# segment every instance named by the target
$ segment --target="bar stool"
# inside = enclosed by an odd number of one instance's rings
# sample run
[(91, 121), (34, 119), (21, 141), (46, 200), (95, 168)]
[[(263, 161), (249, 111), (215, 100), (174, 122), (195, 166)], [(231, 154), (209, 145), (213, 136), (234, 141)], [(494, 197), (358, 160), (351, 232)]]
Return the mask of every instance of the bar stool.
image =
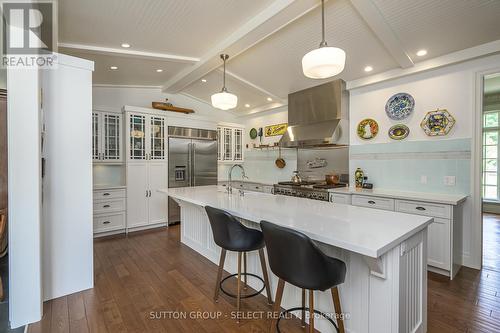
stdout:
[[(242, 298), (247, 298), (259, 295), (265, 288), (267, 293), (268, 303), (272, 305), (272, 300), (265, 258), (263, 249), (265, 245), (262, 232), (254, 229), (248, 228), (240, 223), (234, 216), (222, 210), (208, 206), (205, 207), (212, 228), (213, 236), (215, 243), (222, 248), (218, 270), (217, 279), (215, 288), (214, 301), (217, 303), (220, 289), (224, 294), (237, 299), (237, 311), (240, 312), (240, 302)], [(258, 250), (263, 274), (263, 279), (255, 274), (247, 273), (246, 253), (252, 251)], [(238, 252), (238, 273), (230, 275), (221, 280), (227, 250), (230, 251)], [(257, 278), (263, 283), (263, 287), (255, 293), (242, 295), (241, 290), (241, 278), (242, 274), (244, 278), (244, 289), (247, 289), (247, 276), (251, 276)], [(237, 276), (237, 296), (226, 291), (223, 287), (223, 283), (228, 279)], [(242, 273), (242, 258), (243, 257), (244, 270)], [(238, 322), (241, 315), (238, 314)]]
[[(302, 326), (305, 327), (305, 311), (309, 310), (309, 331), (314, 333), (314, 313), (318, 314), (327, 319), (335, 328), (339, 332), (344, 333), (344, 325), (337, 286), (345, 281), (346, 267), (344, 262), (338, 259), (330, 257), (324, 254), (310, 238), (300, 232), (265, 221), (261, 221), (261, 228), (264, 235), (271, 270), (279, 279), (273, 312), (275, 314), (280, 311), (281, 302), (284, 288), (286, 282), (302, 289), (302, 306), (283, 311), (278, 317), (274, 316), (270, 328), (271, 333), (276, 329), (280, 333), (279, 322), (285, 313), (302, 310)], [(331, 289), (337, 324), (326, 314), (314, 309), (314, 298), (313, 291), (318, 290), (325, 291)], [(309, 307), (305, 306), (305, 289), (309, 290)]]

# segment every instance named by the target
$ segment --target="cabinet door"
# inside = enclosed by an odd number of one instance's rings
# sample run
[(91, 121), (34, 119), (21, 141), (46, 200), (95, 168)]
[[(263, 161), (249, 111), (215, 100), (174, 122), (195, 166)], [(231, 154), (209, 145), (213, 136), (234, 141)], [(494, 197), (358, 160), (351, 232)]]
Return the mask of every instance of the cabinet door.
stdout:
[(165, 118), (161, 116), (149, 116), (149, 127), (148, 134), (149, 140), (148, 155), (149, 153), (148, 159), (152, 160), (161, 161), (166, 160), (166, 138), (165, 131), (166, 133), (165, 124)]
[(167, 222), (168, 214), (168, 203), (167, 196), (163, 193), (158, 192), (159, 189), (163, 189), (168, 187), (168, 164), (164, 162), (159, 162), (151, 161), (149, 164), (148, 180), (150, 193), (149, 202), (149, 224), (154, 224)]
[(100, 156), (101, 150), (101, 134), (100, 129), (101, 131), (100, 120), (101, 118), (99, 113), (93, 111), (92, 116), (92, 156), (93, 162), (99, 162), (100, 160), (101, 154)]
[(128, 146), (127, 144), (128, 150), (128, 159), (134, 161), (146, 160), (146, 116), (138, 114), (129, 114), (128, 117)]
[(119, 162), (122, 160), (121, 153), (121, 127), (122, 117), (120, 114), (116, 114), (102, 113), (102, 145), (103, 149), (102, 154), (102, 160), (109, 162)]
[(234, 144), (233, 157), (234, 161), (243, 161), (243, 130), (238, 128), (234, 128), (236, 129), (233, 129), (233, 138)]
[(223, 149), (223, 144), (222, 129), (219, 127), (217, 127), (217, 159), (218, 161), (222, 161)]
[(447, 270), (451, 270), (451, 264), (450, 223), (450, 219), (434, 218), (434, 222), (428, 226), (428, 264), (432, 266)]
[(148, 170), (148, 162), (135, 162), (127, 164), (127, 226), (128, 228), (147, 225), (149, 220), (148, 213)]
[(233, 129), (231, 128), (223, 128), (223, 160), (226, 161), (232, 161), (233, 159)]

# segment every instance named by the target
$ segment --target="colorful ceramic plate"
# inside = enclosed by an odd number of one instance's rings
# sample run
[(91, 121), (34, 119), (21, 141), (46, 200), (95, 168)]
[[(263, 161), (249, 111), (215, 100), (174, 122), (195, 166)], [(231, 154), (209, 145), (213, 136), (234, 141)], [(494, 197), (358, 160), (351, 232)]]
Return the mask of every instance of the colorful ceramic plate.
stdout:
[(438, 110), (428, 112), (421, 123), (421, 127), (428, 136), (443, 136), (448, 134), (455, 124), (455, 120), (453, 116), (446, 110), (442, 110), (438, 109)]
[(369, 140), (375, 138), (379, 131), (379, 126), (377, 122), (375, 120), (367, 118), (363, 120), (358, 124), (357, 129), (357, 133), (360, 138), (364, 140)]
[(258, 135), (258, 133), (256, 129), (254, 128), (252, 128), (249, 133), (251, 139), (256, 139)]
[(388, 132), (389, 137), (394, 140), (402, 140), (409, 136), (410, 131), (408, 127), (406, 125), (402, 124), (398, 124), (391, 127)]
[(412, 113), (414, 108), (415, 102), (413, 98), (410, 94), (404, 93), (399, 93), (392, 96), (387, 102), (385, 108), (386, 113), (388, 117), (394, 120), (401, 120), (405, 119)]

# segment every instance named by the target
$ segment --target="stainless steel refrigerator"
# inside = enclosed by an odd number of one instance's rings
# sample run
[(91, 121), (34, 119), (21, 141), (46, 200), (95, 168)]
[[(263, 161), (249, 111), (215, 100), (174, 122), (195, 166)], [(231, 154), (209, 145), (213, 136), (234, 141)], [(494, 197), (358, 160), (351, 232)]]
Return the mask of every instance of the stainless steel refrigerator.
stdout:
[[(169, 188), (211, 185), (217, 185), (217, 136), (216, 131), (178, 127), (169, 127), (168, 152)], [(169, 215), (168, 222), (171, 224), (180, 222), (180, 208), (176, 202), (169, 197), (168, 201), (169, 209)]]

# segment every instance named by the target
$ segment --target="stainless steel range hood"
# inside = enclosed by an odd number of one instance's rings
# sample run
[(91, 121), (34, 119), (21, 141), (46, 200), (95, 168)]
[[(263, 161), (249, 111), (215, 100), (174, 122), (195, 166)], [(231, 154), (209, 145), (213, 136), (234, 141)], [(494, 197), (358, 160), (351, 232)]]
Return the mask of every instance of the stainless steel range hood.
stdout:
[(348, 115), (349, 97), (343, 80), (337, 80), (304, 90), (289, 94), (288, 99), (288, 128), (279, 143), (281, 147), (296, 147), (300, 148), (334, 146), (344, 146), (349, 144), (349, 128)]

